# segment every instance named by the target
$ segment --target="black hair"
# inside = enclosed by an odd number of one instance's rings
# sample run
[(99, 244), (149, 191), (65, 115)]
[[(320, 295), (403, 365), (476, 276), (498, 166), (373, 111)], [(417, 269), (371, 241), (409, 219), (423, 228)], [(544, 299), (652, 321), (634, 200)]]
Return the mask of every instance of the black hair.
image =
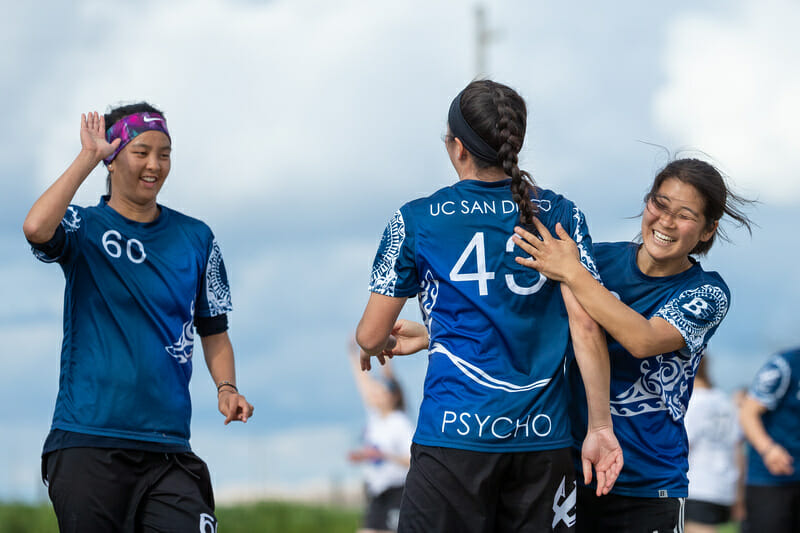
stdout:
[[(108, 112), (104, 114), (105, 127), (107, 129), (113, 126), (116, 122), (125, 117), (133, 114), (146, 112), (159, 114), (165, 117), (164, 113), (145, 101), (136, 103), (123, 105), (113, 108)], [(111, 175), (109, 171), (107, 178), (107, 194), (111, 195)]]
[[(671, 177), (693, 186), (704, 200), (703, 214), (706, 222), (706, 230), (710, 229), (725, 215), (734, 220), (739, 227), (744, 226), (752, 236), (752, 222), (742, 211), (743, 206), (754, 203), (732, 192), (725, 179), (717, 168), (706, 161), (690, 158), (672, 160), (656, 175), (650, 190), (645, 197), (645, 202), (649, 201), (657, 192), (661, 185)], [(725, 242), (731, 242), (722, 228), (718, 227), (716, 232), (706, 241), (701, 241), (688, 253), (702, 255), (712, 248), (717, 233)]]
[(403, 390), (398, 381), (393, 377), (386, 377), (383, 382), (384, 385), (387, 389), (394, 399), (392, 410), (399, 411), (405, 411), (406, 407)]
[(525, 101), (516, 91), (505, 85), (489, 80), (477, 80), (470, 83), (462, 92), (460, 109), (464, 118), (473, 130), (487, 143), (498, 152), (497, 162), (489, 162), (473, 155), (473, 159), (479, 168), (486, 168), (499, 165), (511, 179), (511, 187), (512, 197), (519, 209), (521, 224), (526, 225), (532, 224), (537, 210), (531, 199), (531, 195), (534, 190), (534, 182), (530, 174), (518, 167), (518, 156), (523, 144), (526, 130), (527, 112)]

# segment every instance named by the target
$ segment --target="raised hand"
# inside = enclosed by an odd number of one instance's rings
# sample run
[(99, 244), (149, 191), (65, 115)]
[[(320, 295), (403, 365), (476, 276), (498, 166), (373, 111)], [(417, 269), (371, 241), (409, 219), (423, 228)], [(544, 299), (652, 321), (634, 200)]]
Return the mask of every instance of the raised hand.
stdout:
[(541, 238), (540, 238), (520, 227), (515, 227), (515, 234), (513, 238), (516, 245), (529, 254), (531, 258), (515, 257), (516, 262), (524, 266), (535, 269), (550, 279), (556, 281), (566, 281), (573, 269), (582, 268), (580, 264), (580, 253), (576, 243), (563, 228), (559, 222), (556, 226), (557, 237), (552, 236), (546, 227), (538, 219), (534, 219), (534, 224)]
[(611, 427), (606, 427), (589, 430), (583, 443), (581, 454), (584, 483), (588, 485), (592, 479), (592, 466), (596, 472), (597, 482), (597, 496), (608, 494), (615, 482), (624, 464), (623, 453)]
[(112, 155), (121, 142), (121, 139), (116, 139), (111, 143), (107, 143), (105, 132), (105, 121), (104, 116), (95, 111), (81, 115), (80, 137), (82, 149), (92, 154), (98, 159), (104, 159)]

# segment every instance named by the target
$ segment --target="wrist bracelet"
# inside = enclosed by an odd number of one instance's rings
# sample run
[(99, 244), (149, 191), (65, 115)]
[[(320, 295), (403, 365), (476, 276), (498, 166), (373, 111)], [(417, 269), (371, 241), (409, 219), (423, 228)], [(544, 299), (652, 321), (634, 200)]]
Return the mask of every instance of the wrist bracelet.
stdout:
[(238, 388), (232, 382), (225, 380), (227, 381), (221, 381), (221, 382), (217, 384), (217, 386), (218, 396), (221, 391), (222, 387), (223, 387), (227, 386), (232, 388), (237, 394), (238, 392)]

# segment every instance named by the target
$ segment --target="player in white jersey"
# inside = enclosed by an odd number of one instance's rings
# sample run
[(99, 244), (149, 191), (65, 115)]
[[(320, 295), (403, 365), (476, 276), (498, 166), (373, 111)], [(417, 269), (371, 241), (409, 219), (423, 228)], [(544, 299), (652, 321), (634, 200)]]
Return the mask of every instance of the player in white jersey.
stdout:
[(349, 453), (349, 460), (364, 465), (364, 473), (367, 504), (361, 528), (358, 533), (385, 533), (396, 531), (403, 488), (410, 461), (410, 449), (413, 432), (413, 425), (405, 411), (404, 395), (401, 387), (388, 363), (382, 367), (382, 376), (378, 379), (360, 370), (359, 348), (355, 345), (350, 352), (351, 365), (359, 392), (366, 410), (367, 422), (361, 447)]
[[(683, 527), (683, 502), (687, 494), (688, 446), (683, 422), (697, 366), (707, 343), (728, 310), (729, 290), (717, 273), (704, 271), (692, 256), (709, 251), (719, 230), (719, 222), (724, 214), (750, 229), (750, 222), (737, 206), (746, 201), (731, 193), (719, 171), (705, 161), (681, 159), (670, 162), (656, 177), (647, 196), (641, 222), (642, 243), (604, 243), (596, 245), (596, 256), (604, 287), (596, 279), (581, 272), (578, 247), (564, 228), (556, 228), (557, 239), (543, 224), (535, 222), (541, 240), (523, 228), (517, 228), (515, 242), (532, 256), (516, 260), (568, 286), (588, 313), (608, 332), (611, 361), (611, 404), (615, 430), (625, 455), (625, 466), (609, 496), (600, 501), (587, 489), (578, 489), (578, 531), (653, 532), (681, 531)], [(571, 410), (576, 429), (584, 418), (580, 409)], [(572, 380), (578, 399), (581, 391), (579, 380)]]
[(525, 134), (527, 114), (524, 100), (509, 87), (487, 80), (471, 82), (451, 103), (444, 145), (460, 181), (405, 205), (390, 219), (373, 266), (369, 300), (357, 330), (357, 340), (364, 351), (363, 368), (370, 368), (370, 357), (393, 347), (396, 340), (391, 331), (407, 298), (417, 295), (430, 340), (430, 355), (423, 400), (412, 447), (412, 459), (401, 506), (399, 531), (483, 532), (504, 531), (572, 531), (574, 527), (575, 472), (570, 463), (570, 427), (566, 409), (568, 395), (564, 373), (570, 331), (589, 397), (589, 426), (584, 445), (584, 475), (589, 478), (594, 463), (601, 494), (611, 487), (623, 462), (611, 427), (608, 406), (608, 359), (602, 332), (564, 288), (515, 263), (511, 236), (516, 223), (528, 224), (537, 216), (553, 229), (558, 222), (570, 229), (581, 250), (584, 269), (595, 272), (591, 244), (584, 217), (574, 204), (558, 194), (536, 187), (516, 162)]
[(685, 417), (685, 424), (689, 447), (689, 484), (685, 510), (686, 521), (685, 526), (686, 533), (716, 533), (717, 526), (732, 520), (734, 505), (743, 506), (743, 476), (742, 432), (737, 420), (737, 410), (733, 400), (727, 393), (713, 386), (708, 370), (708, 357), (706, 353), (697, 368), (693, 391)]

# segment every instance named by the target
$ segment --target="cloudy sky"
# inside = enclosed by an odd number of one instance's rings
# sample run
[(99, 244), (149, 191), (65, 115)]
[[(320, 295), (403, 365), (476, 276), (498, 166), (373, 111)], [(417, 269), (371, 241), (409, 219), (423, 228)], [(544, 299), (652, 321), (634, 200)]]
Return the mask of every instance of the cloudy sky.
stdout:
[[(48, 430), (57, 388), (63, 282), (60, 268), (35, 262), (21, 234), (21, 223), (32, 202), (70, 163), (79, 150), (79, 114), (145, 98), (166, 111), (174, 144), (172, 170), (160, 201), (208, 222), (220, 241), (231, 281), (235, 309), (230, 318), (241, 389), (257, 409), (249, 423), (224, 427), (216, 409), (215, 390), (198, 354), (194, 383), (193, 448), (208, 461), (221, 498), (346, 483), (359, 475), (343, 458), (357, 442), (364, 418), (346, 361), (346, 344), (367, 299), (366, 286), (372, 258), (387, 219), (403, 203), (455, 181), (440, 139), (451, 98), (476, 75), (474, 4), (460, 1), (199, 0), (118, 2), (52, 1), (9, 3), (0, 22), (5, 47), (0, 59), (0, 88), (5, 98), (0, 144), (5, 191), (0, 212), (0, 273), (5, 281), (7, 304), (0, 309), (4, 378), (0, 394), (0, 499), (38, 499), (44, 495), (38, 477), (40, 448)], [(793, 244), (800, 194), (800, 117), (799, 4), (792, 0), (699, 0), (656, 5), (628, 0), (613, 4), (499, 0), (484, 3), (493, 38), (486, 51), (486, 75), (515, 87), (529, 101), (529, 128), (521, 166), (531, 171), (540, 185), (562, 192), (585, 210), (595, 241), (635, 239), (642, 197), (655, 173), (674, 153), (706, 154), (724, 170), (741, 194), (761, 201), (750, 213), (758, 225), (753, 234), (729, 226), (733, 244), (719, 243), (702, 263), (722, 274), (733, 291), (732, 309), (710, 345), (713, 377), (728, 390), (743, 385), (772, 351), (800, 343), (795, 302), (800, 301), (800, 256)], [(413, 405), (418, 405), (426, 362), (423, 356), (398, 361), (397, 369)], [(95, 204), (104, 189), (104, 174), (98, 169), (81, 188), (74, 203)], [(411, 304), (404, 313), (413, 319), (418, 313)]]

